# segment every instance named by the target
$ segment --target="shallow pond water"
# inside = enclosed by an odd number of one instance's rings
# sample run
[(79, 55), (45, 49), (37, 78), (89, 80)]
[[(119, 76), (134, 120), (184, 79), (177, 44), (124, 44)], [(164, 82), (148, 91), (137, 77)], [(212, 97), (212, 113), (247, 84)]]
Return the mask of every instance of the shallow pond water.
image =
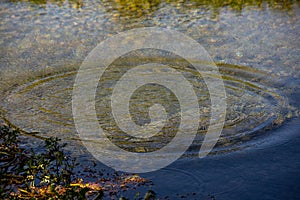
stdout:
[[(131, 114), (137, 124), (142, 125), (149, 122), (148, 108), (159, 99), (169, 113), (170, 119), (162, 135), (147, 141), (138, 141), (134, 138), (124, 134), (112, 121), (109, 98), (115, 83), (130, 67), (144, 62), (141, 58), (148, 61), (155, 61), (172, 66), (183, 73), (192, 84), (199, 100), (201, 115), (201, 119), (194, 119), (201, 124), (197, 135), (192, 145), (179, 161), (166, 168), (154, 173), (145, 175), (153, 179), (160, 194), (167, 195), (172, 199), (182, 197), (198, 199), (199, 195), (205, 199), (214, 194), (223, 195), (222, 191), (241, 190), (233, 195), (236, 199), (250, 183), (245, 183), (241, 175), (226, 167), (234, 159), (233, 164), (242, 166), (236, 168), (240, 173), (252, 164), (263, 162), (263, 167), (258, 166), (253, 168), (261, 172), (274, 165), (272, 160), (263, 158), (257, 159), (253, 151), (257, 150), (259, 156), (279, 154), (276, 162), (284, 162), (284, 155), (299, 155), (298, 141), (300, 98), (300, 14), (299, 1), (231, 1), (142, 1), (122, 1), (1, 1), (0, 6), (0, 93), (0, 115), (16, 126), (28, 132), (36, 132), (43, 137), (56, 136), (68, 142), (73, 155), (84, 159), (88, 157), (93, 158), (81, 144), (72, 119), (72, 91), (76, 73), (85, 57), (100, 42), (117, 33), (139, 27), (158, 27), (176, 30), (189, 36), (200, 43), (208, 52), (218, 67), (224, 81), (226, 92), (227, 113), (224, 128), (216, 146), (208, 157), (202, 160), (196, 158), (207, 128), (210, 115), (210, 105), (207, 88), (201, 77), (186, 61), (165, 52), (136, 51), (115, 61), (98, 84), (96, 99), (97, 116), (101, 127), (109, 132), (115, 132), (109, 138), (124, 149), (134, 152), (150, 152), (160, 148), (171, 140), (178, 127), (180, 109), (175, 96), (155, 85), (148, 90), (137, 92), (132, 96)], [(279, 149), (290, 140), (295, 140), (282, 153)], [(218, 190), (214, 190), (215, 186), (224, 184), (225, 180), (229, 181), (228, 186), (223, 186)], [(206, 168), (216, 168), (216, 176), (206, 174), (214, 173)], [(285, 167), (276, 165), (273, 170), (280, 171)], [(290, 160), (290, 167), (300, 161)], [(229, 178), (217, 179), (225, 174)], [(171, 183), (169, 187), (159, 187)], [(230, 199), (230, 194), (222, 197)], [(208, 179), (218, 180), (209, 182)]]

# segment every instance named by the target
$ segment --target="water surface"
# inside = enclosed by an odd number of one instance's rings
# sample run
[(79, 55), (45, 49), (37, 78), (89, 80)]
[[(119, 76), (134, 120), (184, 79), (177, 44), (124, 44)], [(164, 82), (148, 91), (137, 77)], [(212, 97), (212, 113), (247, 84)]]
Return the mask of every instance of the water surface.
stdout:
[[(124, 135), (112, 121), (109, 98), (116, 80), (131, 67), (147, 61), (158, 61), (172, 66), (183, 73), (193, 85), (199, 100), (201, 113), (200, 127), (192, 146), (172, 168), (176, 170), (164, 169), (158, 172), (159, 176), (168, 178), (157, 178), (157, 185), (163, 185), (165, 181), (171, 184), (172, 188), (166, 188), (160, 193), (175, 195), (175, 190), (191, 195), (200, 186), (207, 185), (199, 193), (218, 193), (213, 189), (215, 184), (223, 184), (221, 180), (208, 184), (207, 180), (226, 175), (235, 183), (229, 183), (229, 188), (236, 184), (240, 188), (249, 187), (232, 170), (218, 171), (216, 177), (206, 175), (199, 181), (201, 166), (214, 167), (220, 161), (226, 165), (228, 156), (237, 164), (241, 162), (240, 170), (246, 169), (249, 165), (262, 162), (267, 167), (272, 167), (272, 160), (264, 159), (253, 159), (256, 155), (247, 151), (259, 148), (268, 150), (257, 150), (262, 157), (268, 151), (267, 155), (273, 155), (279, 151), (277, 145), (285, 145), (286, 141), (293, 140), (281, 153), (276, 162), (284, 162), (285, 155), (297, 155), (298, 127), (294, 121), (299, 122), (300, 52), (300, 14), (299, 1), (233, 1), (142, 1), (121, 1), (3, 1), (0, 5), (0, 90), (2, 94), (0, 98), (1, 115), (14, 125), (28, 132), (36, 131), (41, 137), (57, 136), (68, 142), (75, 156), (86, 156), (92, 158), (81, 144), (74, 126), (71, 107), (72, 89), (77, 71), (85, 57), (100, 42), (117, 33), (139, 27), (157, 27), (173, 29), (182, 32), (200, 43), (208, 52), (218, 66), (224, 82), (227, 95), (227, 114), (224, 129), (217, 145), (206, 160), (208, 164), (200, 165), (205, 161), (197, 159), (197, 154), (207, 128), (210, 113), (208, 91), (201, 77), (185, 60), (164, 52), (137, 51), (116, 60), (98, 84), (96, 107), (99, 122), (104, 129), (115, 134), (110, 138), (121, 147), (134, 152), (143, 152), (154, 151), (171, 140), (179, 122), (178, 113), (180, 109), (178, 102), (172, 93), (154, 85), (150, 90), (137, 92), (133, 96), (131, 112), (136, 123), (142, 125), (149, 122), (148, 109), (158, 99), (170, 113), (170, 120), (164, 130), (166, 134), (151, 141), (138, 142), (135, 138)], [(237, 161), (240, 154), (244, 153), (248, 157)], [(175, 177), (183, 177), (178, 185), (174, 181)], [(291, 165), (298, 163), (290, 159)], [(285, 169), (278, 166), (275, 171)], [(266, 167), (257, 167), (258, 171)], [(188, 164), (189, 168), (181, 169)], [(182, 189), (180, 184), (185, 185)], [(156, 180), (151, 174), (149, 176)]]

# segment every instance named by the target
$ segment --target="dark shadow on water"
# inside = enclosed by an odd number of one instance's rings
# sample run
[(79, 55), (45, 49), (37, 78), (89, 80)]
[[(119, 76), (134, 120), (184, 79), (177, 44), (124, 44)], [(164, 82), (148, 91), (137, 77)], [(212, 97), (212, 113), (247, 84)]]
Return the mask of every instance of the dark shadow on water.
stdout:
[(191, 199), (221, 199), (225, 200), (240, 199), (295, 199), (299, 198), (300, 192), (299, 181), (300, 177), (299, 168), (300, 163), (299, 159), (300, 153), (299, 148), (300, 142), (299, 131), (300, 117), (288, 122), (283, 126), (272, 132), (273, 137), (266, 137), (266, 143), (244, 151), (239, 151), (229, 154), (217, 156), (209, 156), (203, 159), (185, 160), (179, 160), (166, 168), (150, 173), (141, 175), (152, 180), (154, 184), (153, 189), (157, 191), (161, 196), (167, 196), (171, 199), (180, 199), (184, 198)]

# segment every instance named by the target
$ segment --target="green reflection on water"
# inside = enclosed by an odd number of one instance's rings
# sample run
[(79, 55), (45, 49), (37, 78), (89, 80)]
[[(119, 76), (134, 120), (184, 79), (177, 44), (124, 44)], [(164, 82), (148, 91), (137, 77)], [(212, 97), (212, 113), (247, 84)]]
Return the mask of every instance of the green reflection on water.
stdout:
[(59, 6), (62, 6), (63, 4), (67, 4), (74, 8), (79, 9), (83, 7), (83, 0), (9, 0), (12, 2), (25, 2), (35, 4), (44, 5), (49, 3), (51, 4), (55, 4)]
[[(259, 9), (263, 9), (267, 7), (273, 9), (284, 11), (288, 11), (292, 10), (294, 4), (300, 5), (300, 0), (212, 0), (163, 0), (165, 1), (158, 0), (100, 0), (107, 9), (108, 12), (116, 12), (116, 14), (125, 17), (131, 17), (135, 18), (150, 15), (165, 4), (170, 4), (178, 8), (183, 7), (197, 8), (199, 6), (210, 9), (217, 15), (220, 9), (225, 7), (230, 8), (239, 13), (246, 7), (255, 7)], [(9, 0), (12, 2), (27, 2), (35, 4), (55, 4), (59, 6), (66, 4), (72, 5), (71, 7), (79, 9), (83, 8), (85, 4), (85, 0), (20, 0)]]

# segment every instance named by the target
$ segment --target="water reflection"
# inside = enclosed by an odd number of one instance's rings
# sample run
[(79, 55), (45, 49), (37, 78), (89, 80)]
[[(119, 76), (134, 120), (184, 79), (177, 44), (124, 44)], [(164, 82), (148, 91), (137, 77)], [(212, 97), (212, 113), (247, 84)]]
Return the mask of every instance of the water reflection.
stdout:
[(84, 4), (83, 5), (83, 0), (9, 0), (12, 2), (18, 2), (29, 3), (41, 5), (50, 4), (54, 4), (60, 6), (66, 5), (66, 4), (73, 8), (77, 9), (81, 9), (82, 8)]
[[(299, 39), (299, 18), (297, 14), (299, 1), (183, 1), (101, 1), (27, 1), (8, 1), (1, 4), (0, 41), (0, 47), (4, 50), (0, 52), (0, 88), (3, 93), (0, 104), (7, 118), (20, 127), (29, 130), (36, 130), (51, 135), (63, 134), (66, 139), (76, 139), (76, 131), (73, 125), (71, 111), (71, 94), (75, 71), (89, 52), (101, 41), (118, 32), (137, 27), (149, 26), (166, 27), (181, 31), (201, 43), (211, 55), (218, 65), (223, 76), (228, 94), (228, 114), (225, 128), (219, 143), (219, 149), (234, 145), (239, 145), (262, 133), (267, 129), (273, 129), (285, 122), (289, 118), (297, 116), (297, 111), (296, 107), (300, 107), (295, 98), (298, 88), (296, 83), (299, 78)], [(205, 124), (208, 119), (204, 117), (201, 121), (203, 129), (198, 131), (201, 137), (206, 128)], [(195, 79), (191, 81), (198, 87), (204, 86), (201, 82)], [(113, 73), (105, 80), (109, 83), (115, 78)], [(139, 117), (143, 115), (136, 109), (137, 119), (146, 120)], [(102, 121), (107, 129), (111, 128), (109, 122)], [(98, 112), (99, 116), (105, 109), (101, 108)], [(202, 142), (200, 136), (196, 144)], [(122, 140), (122, 134), (118, 139)]]
[[(98, 43), (119, 32), (136, 27), (153, 26), (174, 29), (188, 35), (203, 45), (213, 58), (222, 73), (228, 95), (228, 113), (224, 130), (218, 144), (213, 153), (231, 150), (231, 152), (218, 156), (208, 156), (203, 160), (195, 159), (192, 153), (197, 151), (206, 127), (207, 118), (203, 115), (201, 121), (204, 126), (199, 129), (198, 135), (191, 149), (188, 159), (181, 159), (172, 166), (153, 174), (149, 174), (149, 178), (155, 181), (154, 190), (173, 199), (179, 199), (178, 193), (192, 192), (185, 198), (208, 199), (207, 195), (216, 195), (216, 199), (295, 199), (294, 194), (299, 194), (299, 166), (299, 158), (300, 62), (299, 58), (300, 52), (300, 0), (216, 0), (212, 1), (204, 0), (167, 0), (163, 1), (115, 0), (81, 0), (2, 0), (0, 4), (0, 114), (22, 129), (29, 131), (38, 131), (40, 136), (58, 136), (68, 141), (71, 151), (83, 162), (92, 159), (78, 140), (71, 113), (71, 95), (76, 71), (86, 56)], [(136, 94), (137, 103), (133, 103), (132, 108), (137, 123), (147, 120), (146, 111), (139, 111), (139, 102), (146, 102), (142, 97), (156, 97), (152, 90), (148, 93)], [(107, 90), (98, 90), (98, 117), (105, 114), (105, 104), (101, 104), (102, 97), (111, 90), (111, 79), (116, 78), (115, 74), (108, 71), (107, 78), (103, 80)], [(134, 141), (120, 136), (115, 139), (125, 147)], [(191, 78), (192, 83), (197, 87), (202, 88), (204, 83)], [(102, 120), (103, 126), (110, 130), (111, 122)], [(243, 145), (251, 147), (242, 151), (232, 151)], [(140, 148), (131, 150), (136, 152), (148, 150)], [(170, 94), (166, 102), (172, 102), (173, 98)], [(37, 144), (29, 142), (25, 144), (29, 147)], [(209, 109), (204, 108), (203, 113), (209, 113)], [(184, 68), (186, 73), (194, 74)], [(99, 162), (99, 169), (104, 167)], [(297, 121), (292, 120), (298, 116)]]
[[(165, 6), (165, 4), (171, 4), (179, 9), (184, 7), (195, 8), (201, 7), (205, 7), (213, 11), (213, 16), (219, 15), (221, 8), (226, 7), (231, 9), (240, 14), (245, 7), (254, 7), (261, 10), (268, 8), (276, 10), (287, 11), (292, 11), (294, 3), (300, 5), (300, 1), (294, 0), (242, 0), (244, 1), (236, 0), (215, 0), (213, 1), (207, 0), (148, 0), (101, 0), (102, 4), (106, 7), (107, 12), (114, 12), (118, 15), (122, 17), (140, 18), (145, 16), (150, 15), (154, 12), (159, 8)], [(79, 9), (83, 8), (85, 5), (85, 0), (21, 0), (9, 0), (12, 2), (27, 2), (35, 4), (54, 4), (60, 6), (67, 4), (74, 8)]]

